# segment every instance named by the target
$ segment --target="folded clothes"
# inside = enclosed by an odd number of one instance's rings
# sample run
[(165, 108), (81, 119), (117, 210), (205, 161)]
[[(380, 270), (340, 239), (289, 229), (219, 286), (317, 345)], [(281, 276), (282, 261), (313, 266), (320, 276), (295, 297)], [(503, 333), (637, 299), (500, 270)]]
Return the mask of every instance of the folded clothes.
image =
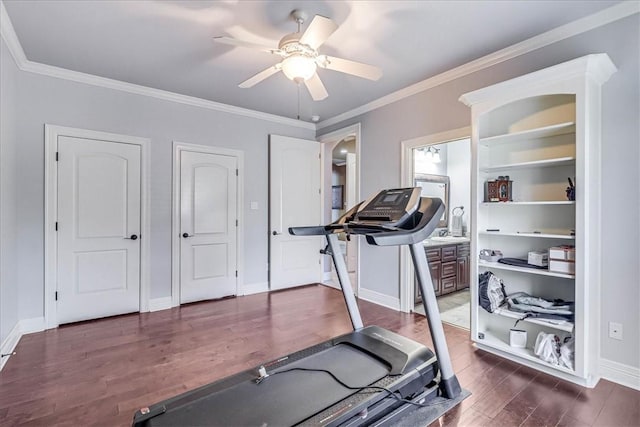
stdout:
[(543, 267), (531, 264), (528, 263), (528, 260), (524, 259), (512, 258), (502, 258), (497, 261), (504, 264), (516, 266), (530, 268), (547, 270), (548, 268), (547, 266)]

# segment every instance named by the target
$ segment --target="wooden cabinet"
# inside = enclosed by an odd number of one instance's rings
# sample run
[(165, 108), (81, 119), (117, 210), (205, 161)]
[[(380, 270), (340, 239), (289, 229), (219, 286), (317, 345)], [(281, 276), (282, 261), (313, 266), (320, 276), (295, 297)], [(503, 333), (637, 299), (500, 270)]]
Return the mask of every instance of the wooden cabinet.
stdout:
[[(429, 266), (435, 294), (437, 296), (441, 295), (441, 284), (440, 280), (441, 262), (441, 248), (433, 248), (431, 249), (426, 249), (426, 255)], [(422, 301), (421, 297), (417, 302)]]
[[(426, 255), (436, 296), (444, 295), (459, 290), (469, 287), (469, 242), (455, 245), (445, 245), (425, 248)], [(414, 294), (416, 304), (422, 301), (418, 286), (416, 281)]]
[(460, 290), (469, 287), (470, 281), (470, 272), (469, 261), (468, 257), (467, 257), (457, 259), (457, 281), (456, 290)]
[[(472, 108), (472, 213), (473, 247), (471, 261), (471, 337), (479, 348), (542, 371), (587, 386), (594, 386), (598, 379), (599, 334), (602, 328), (596, 311), (599, 306), (600, 228), (600, 87), (616, 70), (606, 53), (584, 57), (463, 95), (460, 99)], [(491, 314), (479, 306), (477, 297), (478, 275), (489, 270), (503, 280), (507, 294), (523, 292), (549, 300), (560, 299), (575, 302), (575, 322), (552, 322), (532, 317), (518, 324), (518, 328), (527, 331), (526, 348), (510, 347), (509, 332), (515, 320), (523, 316), (502, 307)], [(505, 257), (527, 259), (528, 252), (566, 244), (575, 245), (575, 275), (481, 260), (477, 256), (482, 249), (500, 250)], [(533, 347), (540, 332), (557, 335), (561, 340), (571, 336), (576, 344), (572, 366), (549, 363), (536, 356)], [(512, 195), (505, 201), (493, 201), (487, 194), (485, 184), (496, 180), (511, 181)], [(565, 191), (570, 180), (576, 184), (575, 200), (568, 198)]]
[[(429, 264), (429, 266), (432, 280), (435, 294), (437, 296), (441, 295), (440, 272), (440, 262), (433, 262)], [(421, 297), (417, 302), (421, 302), (422, 301)]]

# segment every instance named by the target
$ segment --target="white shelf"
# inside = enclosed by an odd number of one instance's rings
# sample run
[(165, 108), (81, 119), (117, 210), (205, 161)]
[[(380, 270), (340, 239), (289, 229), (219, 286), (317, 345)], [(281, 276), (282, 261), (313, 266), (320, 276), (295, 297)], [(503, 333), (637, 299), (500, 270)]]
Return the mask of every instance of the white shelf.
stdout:
[(498, 231), (500, 232), (485, 231), (481, 231), (477, 234), (486, 236), (490, 235), (510, 237), (526, 237), (543, 238), (552, 239), (571, 240), (575, 240), (575, 236), (573, 235), (564, 234), (552, 232), (530, 233), (522, 232)]
[(554, 201), (548, 200), (550, 201), (520, 201), (498, 202), (481, 202), (481, 206), (508, 206), (537, 205), (575, 205), (576, 201), (568, 201), (564, 200), (560, 201)]
[(531, 318), (522, 319), (524, 317), (524, 313), (519, 313), (513, 312), (503, 308), (498, 308), (493, 314), (499, 315), (505, 317), (515, 319), (521, 319), (521, 321), (544, 326), (560, 330), (571, 333), (573, 331), (574, 325), (572, 322), (566, 321), (561, 321), (543, 320), (535, 318)]
[(484, 332), (484, 339), (478, 339), (477, 343), (484, 346), (492, 347), (503, 352), (515, 355), (523, 359), (561, 371), (570, 374), (575, 375), (574, 371), (563, 366), (551, 364), (542, 360), (536, 356), (532, 349), (526, 348), (518, 348), (512, 347), (507, 343), (489, 332)]
[(549, 137), (566, 134), (575, 133), (575, 122), (565, 122), (557, 124), (518, 132), (482, 138), (480, 140), (481, 145), (485, 146), (515, 142), (530, 139), (544, 138)]
[(481, 168), (479, 172), (489, 173), (508, 170), (534, 168), (549, 167), (566, 166), (575, 164), (575, 157), (558, 157), (560, 158), (555, 158), (540, 160), (525, 162), (504, 164)]
[(575, 279), (575, 275), (567, 274), (563, 273), (553, 272), (548, 270), (532, 268), (522, 267), (495, 262), (491, 262), (482, 260), (478, 260), (478, 266), (482, 268), (498, 269), (518, 272), (528, 274), (539, 275), (544, 276), (564, 278), (569, 279)]

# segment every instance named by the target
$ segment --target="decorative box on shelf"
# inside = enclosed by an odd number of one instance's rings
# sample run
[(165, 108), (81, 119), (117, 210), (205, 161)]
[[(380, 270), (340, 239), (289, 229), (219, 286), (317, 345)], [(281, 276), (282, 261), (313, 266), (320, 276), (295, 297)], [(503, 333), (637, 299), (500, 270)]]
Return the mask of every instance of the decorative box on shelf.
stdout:
[(495, 180), (490, 180), (486, 181), (485, 186), (485, 202), (507, 202), (512, 201), (512, 185), (513, 181), (509, 179), (509, 175), (505, 176), (500, 176)]

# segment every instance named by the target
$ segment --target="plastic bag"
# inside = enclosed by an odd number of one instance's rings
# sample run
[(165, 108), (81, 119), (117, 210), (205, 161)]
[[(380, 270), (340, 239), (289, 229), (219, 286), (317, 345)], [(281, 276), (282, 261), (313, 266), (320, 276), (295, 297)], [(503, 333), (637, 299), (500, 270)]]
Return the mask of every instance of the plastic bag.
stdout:
[(556, 365), (560, 364), (560, 341), (559, 337), (553, 334), (548, 334), (541, 331), (537, 336), (534, 349), (534, 353), (541, 359), (551, 364)]
[(479, 303), (482, 308), (491, 313), (492, 313), (506, 301), (506, 294), (503, 282), (491, 272), (488, 271), (479, 275)]

